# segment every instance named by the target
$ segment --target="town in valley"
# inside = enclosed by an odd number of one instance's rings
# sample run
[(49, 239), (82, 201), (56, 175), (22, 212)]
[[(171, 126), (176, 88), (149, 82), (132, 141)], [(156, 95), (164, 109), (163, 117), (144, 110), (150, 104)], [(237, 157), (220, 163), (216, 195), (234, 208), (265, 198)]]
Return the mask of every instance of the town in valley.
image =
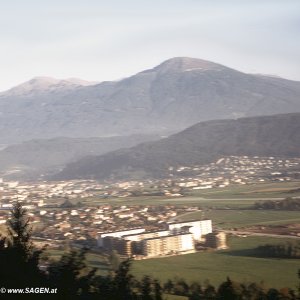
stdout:
[[(207, 219), (206, 214), (207, 209), (213, 209), (213, 203), (207, 207), (202, 207), (200, 201), (198, 205), (184, 205), (184, 200), (180, 205), (176, 205), (176, 199), (184, 199), (198, 191), (221, 190), (233, 186), (245, 186), (258, 183), (276, 183), (297, 181), (300, 176), (300, 159), (296, 158), (254, 157), (245, 156), (241, 157), (230, 156), (219, 159), (215, 162), (204, 166), (189, 166), (169, 167), (169, 178), (152, 180), (110, 181), (102, 182), (94, 180), (49, 181), (19, 182), (1, 178), (0, 189), (1, 196), (0, 219), (0, 225), (4, 226), (14, 202), (19, 201), (28, 212), (33, 229), (33, 237), (36, 244), (41, 245), (47, 244), (52, 249), (62, 249), (66, 243), (75, 247), (87, 247), (96, 251), (103, 251), (108, 253), (114, 250), (124, 257), (132, 257), (136, 259), (191, 253), (208, 249), (227, 249), (226, 232), (217, 227), (216, 220)], [(198, 211), (198, 220), (189, 219), (181, 221), (180, 216), (191, 214)], [(147, 198), (153, 200), (153, 205), (142, 201)], [(155, 199), (162, 199), (159, 205), (155, 205)], [(299, 227), (293, 234), (300, 234)], [(140, 199), (139, 205), (132, 202)]]

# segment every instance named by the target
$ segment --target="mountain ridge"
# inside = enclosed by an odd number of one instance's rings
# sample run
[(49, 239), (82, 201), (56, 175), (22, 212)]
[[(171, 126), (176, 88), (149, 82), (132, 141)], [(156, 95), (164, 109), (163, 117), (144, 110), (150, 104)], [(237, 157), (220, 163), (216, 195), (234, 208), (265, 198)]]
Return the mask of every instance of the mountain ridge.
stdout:
[(56, 175), (53, 179), (66, 179), (93, 178), (100, 179), (151, 178), (163, 178), (168, 177), (168, 167), (174, 167), (206, 164), (223, 156), (277, 156), (300, 157), (300, 113), (284, 114), (272, 116), (242, 118), (234, 120), (220, 120), (201, 122), (167, 138), (154, 142), (144, 143), (129, 149), (121, 149), (101, 156), (87, 157), (67, 166), (62, 172)]
[(73, 138), (59, 137), (47, 140), (32, 140), (6, 147), (0, 151), (0, 177), (4, 177), (10, 179), (41, 179), (43, 176), (55, 173), (61, 169), (68, 163), (74, 161), (91, 154), (98, 155), (102, 154), (122, 148), (128, 148), (143, 142), (156, 140), (162, 137), (154, 135), (136, 135), (134, 136), (121, 136), (101, 138)]
[(151, 69), (143, 71), (132, 76), (118, 81), (103, 82), (88, 86), (71, 85), (66, 88), (57, 88), (24, 94), (0, 94), (0, 134), (2, 138), (2, 143), (10, 144), (32, 139), (53, 138), (59, 135), (69, 137), (83, 137), (143, 134), (168, 134), (180, 131), (192, 125), (201, 121), (283, 113), (300, 112), (300, 82), (277, 78), (247, 74), (222, 65), (198, 59), (184, 58), (180, 57), (168, 60)]
[(98, 84), (98, 82), (91, 82), (76, 78), (58, 79), (52, 77), (42, 76), (36, 76), (31, 79), (0, 93), (0, 96), (25, 96), (33, 92), (44, 92), (48, 90), (53, 90), (65, 88), (72, 88), (94, 85)]

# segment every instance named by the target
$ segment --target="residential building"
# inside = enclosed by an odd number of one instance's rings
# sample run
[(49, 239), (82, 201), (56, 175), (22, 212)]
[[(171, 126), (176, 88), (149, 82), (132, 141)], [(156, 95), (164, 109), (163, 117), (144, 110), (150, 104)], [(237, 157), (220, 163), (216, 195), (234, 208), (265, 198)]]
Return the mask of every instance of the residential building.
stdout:
[(191, 220), (193, 221), (173, 222), (168, 224), (170, 232), (175, 233), (185, 232), (189, 232), (193, 234), (193, 238), (198, 241), (202, 239), (203, 236), (212, 232), (212, 221), (210, 220)]
[(218, 249), (225, 249), (227, 248), (226, 237), (226, 233), (224, 232), (212, 232), (214, 233), (210, 233), (205, 236), (206, 243), (205, 243), (207, 247)]
[(97, 243), (99, 247), (103, 247), (103, 239), (106, 237), (120, 238), (125, 235), (134, 234), (136, 234), (144, 232), (146, 230), (143, 228), (137, 228), (135, 229), (131, 229), (123, 231), (110, 232), (104, 233), (98, 233), (98, 236)]
[(194, 251), (194, 245), (193, 234), (189, 233), (184, 233), (182, 234), (178, 234), (160, 237), (146, 239), (142, 241), (142, 253), (144, 256), (151, 257), (172, 254), (178, 254), (183, 252)]

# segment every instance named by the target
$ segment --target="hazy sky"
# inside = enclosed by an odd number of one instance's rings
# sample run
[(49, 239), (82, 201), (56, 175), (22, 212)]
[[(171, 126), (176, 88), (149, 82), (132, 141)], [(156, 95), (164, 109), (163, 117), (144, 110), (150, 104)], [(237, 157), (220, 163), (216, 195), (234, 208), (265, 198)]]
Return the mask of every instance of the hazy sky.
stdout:
[(144, 69), (151, 68), (169, 58), (179, 56), (186, 56), (205, 59), (220, 63), (245, 72), (273, 74), (300, 81), (300, 0), (294, 0), (108, 0), (12, 0), (6, 1), (0, 0), (0, 90), (4, 90), (36, 76), (47, 76), (59, 78), (77, 77), (82, 79), (99, 81), (119, 79), (131, 75)]

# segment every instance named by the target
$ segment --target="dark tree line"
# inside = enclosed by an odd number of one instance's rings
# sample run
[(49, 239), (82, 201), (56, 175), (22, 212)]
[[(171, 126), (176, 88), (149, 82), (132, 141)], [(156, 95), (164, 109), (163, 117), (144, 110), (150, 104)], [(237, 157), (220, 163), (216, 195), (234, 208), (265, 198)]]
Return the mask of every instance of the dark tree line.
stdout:
[(254, 209), (263, 209), (268, 210), (266, 209), (277, 210), (300, 210), (300, 198), (293, 198), (289, 197), (283, 200), (275, 200), (259, 201), (255, 202), (254, 207)]
[(293, 242), (286, 242), (288, 243), (275, 244), (277, 245), (268, 244), (259, 246), (255, 249), (255, 253), (259, 256), (265, 257), (284, 258), (290, 258), (299, 259), (300, 257), (300, 242), (296, 242), (292, 243)]
[(292, 300), (300, 299), (297, 295), (297, 293), (291, 289), (285, 288), (279, 290), (271, 288), (271, 289), (266, 288), (263, 284), (259, 284), (255, 283), (245, 284), (233, 281), (228, 277), (227, 280), (222, 283), (217, 288), (212, 285), (208, 283), (204, 285), (200, 285), (199, 283), (195, 282), (189, 285), (182, 279), (174, 281), (170, 280), (163, 286), (164, 291), (170, 294), (185, 296), (190, 300), (265, 300), (294, 299)]
[(157, 280), (145, 275), (140, 281), (132, 275), (130, 271), (131, 260), (127, 260), (115, 265), (110, 275), (102, 276), (96, 274), (96, 270), (87, 266), (85, 261), (86, 249), (78, 251), (72, 250), (65, 254), (57, 261), (53, 262), (44, 257), (44, 249), (39, 250), (35, 249), (31, 240), (31, 231), (26, 212), (18, 202), (14, 207), (11, 217), (8, 223), (8, 236), (0, 238), (0, 287), (10, 288), (45, 287), (57, 289), (57, 294), (4, 294), (0, 294), (0, 299), (48, 299), (117, 300), (159, 300), (168, 299), (164, 294), (169, 294), (185, 296), (190, 300), (259, 300), (300, 299), (300, 285), (297, 292), (287, 288), (281, 290), (265, 288), (261, 285), (253, 283), (247, 285), (235, 282), (229, 278), (217, 288), (208, 283), (203, 286), (196, 282), (189, 284), (184, 279), (169, 280), (163, 285)]

